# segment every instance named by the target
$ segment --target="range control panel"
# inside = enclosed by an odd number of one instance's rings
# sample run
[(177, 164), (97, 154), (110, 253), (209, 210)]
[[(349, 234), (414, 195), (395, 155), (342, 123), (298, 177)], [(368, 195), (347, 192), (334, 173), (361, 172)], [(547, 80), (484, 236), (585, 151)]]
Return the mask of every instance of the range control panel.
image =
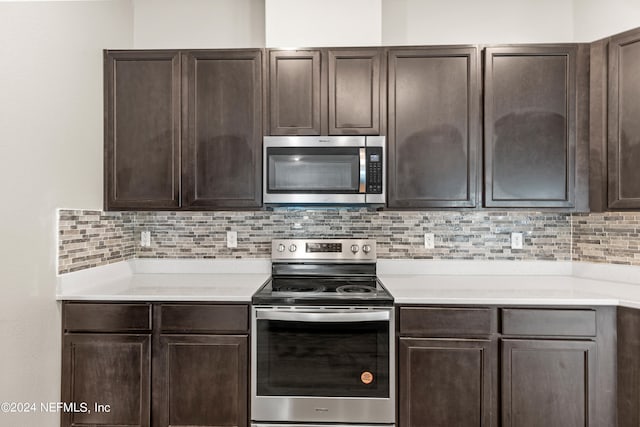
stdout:
[(272, 260), (327, 261), (372, 262), (376, 262), (376, 245), (375, 240), (367, 239), (276, 239), (272, 241)]

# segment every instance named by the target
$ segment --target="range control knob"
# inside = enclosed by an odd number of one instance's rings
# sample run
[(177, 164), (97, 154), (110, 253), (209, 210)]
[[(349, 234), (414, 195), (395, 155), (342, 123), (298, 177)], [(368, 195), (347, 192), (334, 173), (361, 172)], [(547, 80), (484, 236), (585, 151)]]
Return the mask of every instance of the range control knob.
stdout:
[(365, 254), (368, 254), (371, 250), (371, 246), (367, 244), (363, 245), (362, 249)]
[(295, 244), (291, 244), (289, 247), (289, 251), (291, 252), (295, 252), (297, 250), (297, 246)]
[(277, 251), (280, 252), (284, 252), (286, 248), (284, 244), (279, 244), (277, 248)]
[(355, 254), (359, 251), (359, 246), (355, 244), (352, 244), (350, 248), (352, 253)]

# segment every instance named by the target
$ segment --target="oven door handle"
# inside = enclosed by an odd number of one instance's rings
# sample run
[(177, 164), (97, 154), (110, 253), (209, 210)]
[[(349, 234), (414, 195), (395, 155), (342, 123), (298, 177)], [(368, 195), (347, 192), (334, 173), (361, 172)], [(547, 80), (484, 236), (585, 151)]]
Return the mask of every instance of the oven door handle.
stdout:
[(341, 312), (327, 313), (305, 312), (262, 311), (256, 311), (256, 319), (261, 320), (299, 321), (300, 322), (357, 322), (380, 321), (386, 321), (390, 320), (390, 311), (354, 312)]

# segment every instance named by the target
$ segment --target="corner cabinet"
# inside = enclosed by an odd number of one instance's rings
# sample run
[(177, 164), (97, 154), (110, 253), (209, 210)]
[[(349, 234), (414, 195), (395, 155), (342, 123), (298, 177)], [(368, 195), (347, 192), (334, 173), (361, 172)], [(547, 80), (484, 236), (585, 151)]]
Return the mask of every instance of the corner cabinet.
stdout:
[(611, 38), (609, 42), (608, 83), (608, 208), (613, 209), (640, 209), (640, 87), (637, 82), (640, 74), (640, 30), (634, 30)]
[(485, 143), (485, 207), (525, 207), (587, 209), (588, 191), (588, 48), (584, 45), (533, 45), (522, 46), (488, 47), (485, 51), (485, 90), (484, 121)]
[[(197, 303), (163, 304), (64, 302), (63, 309), (62, 402), (87, 402), (89, 411), (65, 412), (61, 413), (61, 426), (109, 426), (120, 425), (146, 427), (193, 426), (221, 426), (246, 427), (248, 423), (248, 380), (249, 376), (248, 353), (249, 313), (247, 304), (225, 304)], [(96, 404), (103, 405), (101, 410), (96, 410)]]
[(177, 209), (180, 205), (180, 58), (179, 51), (111, 51), (104, 54), (104, 82), (105, 86), (104, 101), (105, 120), (104, 131), (105, 144), (104, 159), (104, 205), (106, 210), (127, 209)]
[(262, 49), (241, 50), (183, 51), (105, 51), (105, 210), (259, 208), (261, 203), (262, 84)]
[(445, 48), (390, 49), (388, 56), (388, 112), (389, 192), (388, 207), (393, 208), (452, 208), (475, 207), (479, 204), (478, 189), (481, 140), (480, 113), (480, 72), (478, 51), (476, 47)]

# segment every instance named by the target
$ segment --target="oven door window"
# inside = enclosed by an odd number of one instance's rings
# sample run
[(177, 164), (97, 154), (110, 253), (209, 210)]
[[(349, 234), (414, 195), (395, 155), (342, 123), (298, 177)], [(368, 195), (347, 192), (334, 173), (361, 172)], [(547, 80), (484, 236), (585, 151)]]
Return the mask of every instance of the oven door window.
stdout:
[(267, 148), (268, 163), (267, 191), (273, 193), (358, 193), (360, 189), (360, 162), (359, 147), (313, 148), (305, 147), (287, 148)]
[(258, 396), (305, 396), (389, 398), (389, 323), (385, 321), (345, 322), (300, 322), (272, 320), (257, 320), (257, 392)]

